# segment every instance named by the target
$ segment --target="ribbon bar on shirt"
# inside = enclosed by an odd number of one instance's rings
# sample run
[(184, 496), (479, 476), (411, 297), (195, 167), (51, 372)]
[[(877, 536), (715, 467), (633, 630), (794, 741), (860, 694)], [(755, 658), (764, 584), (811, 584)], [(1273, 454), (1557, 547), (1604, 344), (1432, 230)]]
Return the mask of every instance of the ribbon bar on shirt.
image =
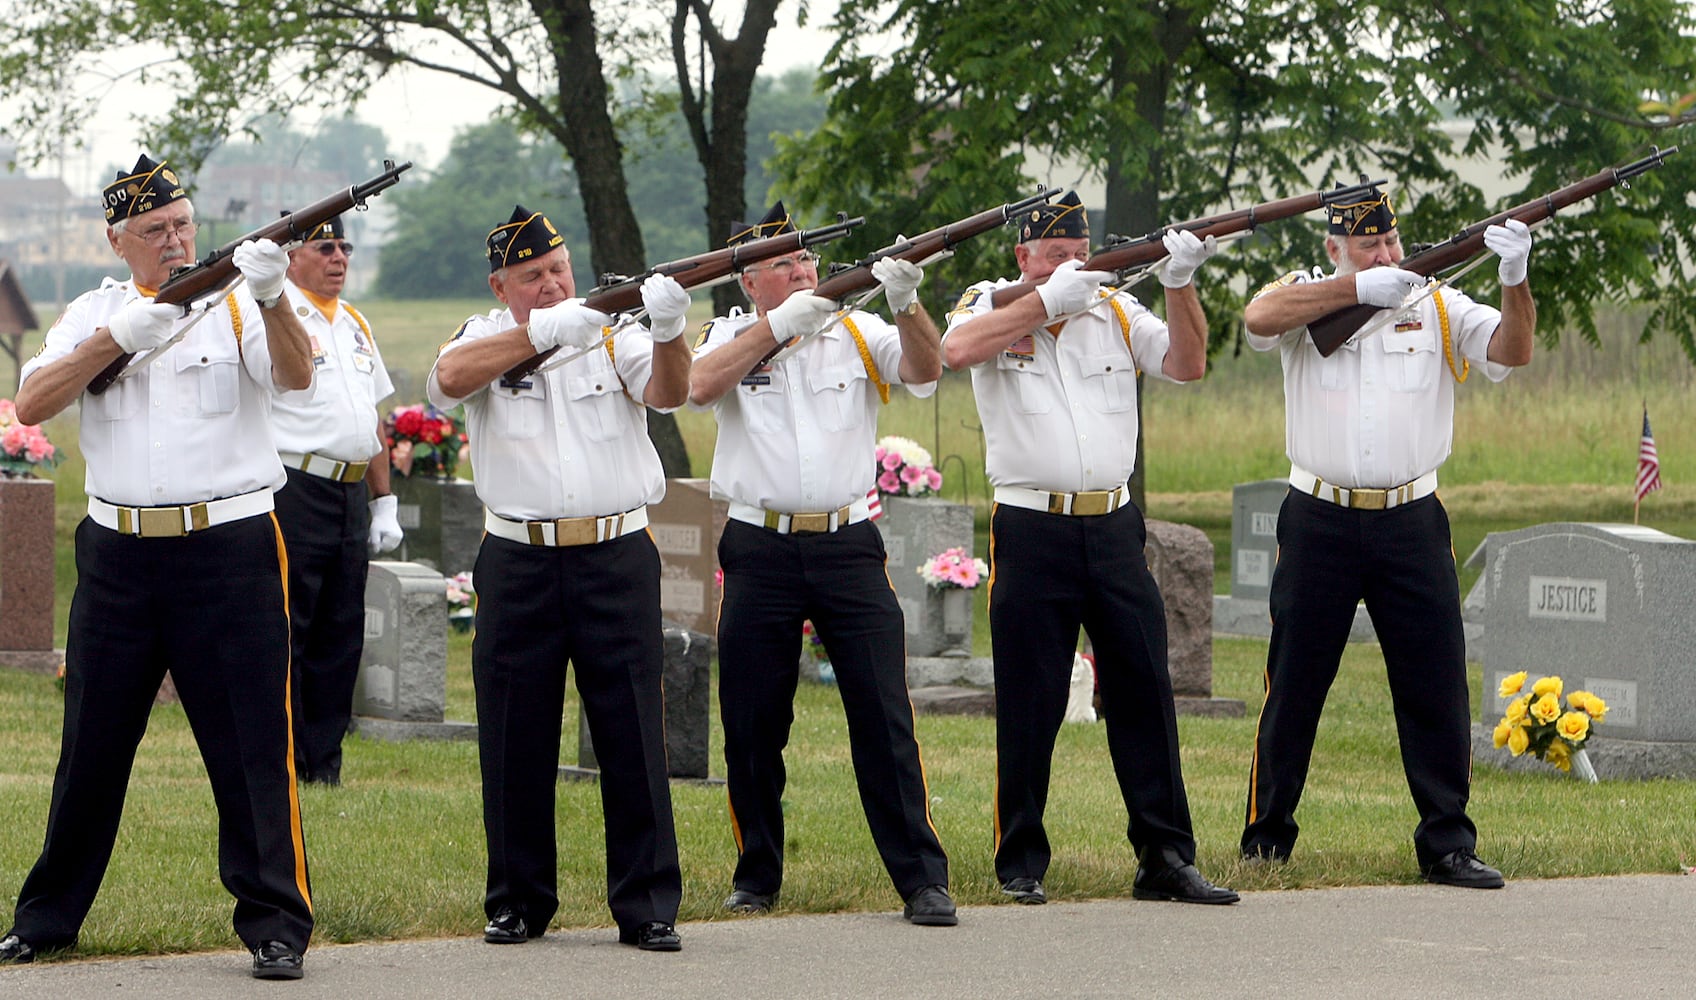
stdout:
[(994, 501), (1016, 507), (1050, 513), (1072, 516), (1096, 516), (1111, 513), (1127, 505), (1130, 498), (1129, 487), (1123, 485), (1114, 490), (1063, 493), (1011, 486), (997, 486), (994, 491)]
[(642, 506), (623, 513), (604, 516), (589, 516), (523, 521), (508, 519), (486, 509), (485, 529), (488, 533), (507, 540), (530, 545), (557, 547), (587, 545), (611, 540), (646, 529), (649, 523), (647, 507)]
[(369, 462), (346, 462), (315, 454), (285, 453), (279, 453), (279, 458), (285, 466), (298, 469), (318, 477), (344, 483), (359, 482), (365, 475)]
[(1327, 483), (1319, 477), (1293, 465), (1289, 481), (1292, 488), (1330, 503), (1353, 509), (1368, 510), (1387, 510), (1431, 495), (1437, 488), (1437, 475), (1435, 469), (1408, 483), (1386, 489), (1358, 487), (1346, 488)]

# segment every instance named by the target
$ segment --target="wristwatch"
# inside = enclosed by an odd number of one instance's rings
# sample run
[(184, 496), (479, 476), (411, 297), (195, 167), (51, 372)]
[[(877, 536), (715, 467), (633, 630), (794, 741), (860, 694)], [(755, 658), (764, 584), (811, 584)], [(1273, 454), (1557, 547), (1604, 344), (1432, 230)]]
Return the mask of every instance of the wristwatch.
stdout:
[(282, 297), (282, 291), (280, 288), (278, 293), (268, 300), (255, 299), (258, 305), (263, 309), (269, 310), (275, 307)]
[(912, 316), (918, 314), (920, 307), (920, 301), (916, 296), (911, 303), (905, 307), (901, 309), (893, 311), (893, 315), (902, 316)]

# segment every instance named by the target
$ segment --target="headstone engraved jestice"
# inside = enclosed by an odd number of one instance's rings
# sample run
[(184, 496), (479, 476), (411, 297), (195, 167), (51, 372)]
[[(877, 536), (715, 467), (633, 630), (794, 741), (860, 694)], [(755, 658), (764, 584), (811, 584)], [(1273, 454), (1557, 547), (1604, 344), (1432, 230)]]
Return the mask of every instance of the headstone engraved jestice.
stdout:
[(1510, 754), (1492, 747), (1489, 737), (1507, 702), (1496, 694), (1503, 678), (1524, 669), (1531, 679), (1558, 674), (1567, 691), (1585, 689), (1605, 699), (1609, 709), (1587, 746), (1595, 770), (1603, 777), (1696, 776), (1696, 636), (1696, 543), (1647, 528), (1621, 524), (1552, 523), (1489, 536), (1485, 612), (1487, 647), (1478, 728), (1474, 730), (1475, 754), (1504, 764)]
[(444, 577), (427, 566), (407, 562), (372, 561), (366, 588), (365, 631), (359, 678), (355, 692), (353, 730), (378, 739), (459, 739), (475, 737), (475, 724), (445, 722), (446, 637), (448, 627)]

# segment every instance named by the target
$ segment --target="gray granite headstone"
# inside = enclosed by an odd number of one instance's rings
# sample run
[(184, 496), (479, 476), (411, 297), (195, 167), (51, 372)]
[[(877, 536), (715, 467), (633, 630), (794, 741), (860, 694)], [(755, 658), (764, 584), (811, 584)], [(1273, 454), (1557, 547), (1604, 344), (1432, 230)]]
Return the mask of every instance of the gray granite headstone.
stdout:
[[(669, 775), (676, 778), (707, 779), (709, 774), (710, 700), (710, 637), (668, 621), (664, 625), (664, 656), (663, 677), (666, 747)], [(578, 765), (575, 769), (561, 768), (569, 777), (587, 777), (598, 765), (587, 721), (580, 708), (579, 725)]]
[(887, 557), (887, 568), (905, 619), (908, 657), (966, 656), (970, 654), (972, 607), (969, 594), (962, 608), (957, 598), (953, 606), (918, 575), (918, 568), (931, 557), (956, 546), (972, 552), (974, 541), (974, 521), (971, 507), (934, 498), (883, 497), (884, 516), (876, 522), (883, 536)]
[(476, 494), (474, 484), (469, 480), (396, 476), (392, 478), (392, 488), (397, 498), (397, 518), (403, 530), (403, 541), (394, 554), (398, 560), (418, 563), (434, 568), (445, 576), (473, 569), (483, 533), (484, 509)]
[(1696, 742), (1696, 623), (1696, 543), (1651, 529), (1623, 524), (1552, 523), (1490, 536), (1485, 613), (1488, 641), (1479, 722), (1493, 727), (1506, 705), (1496, 694), (1502, 678), (1523, 669), (1532, 677), (1560, 675), (1567, 690), (1586, 689), (1607, 701), (1609, 711), (1595, 733), (1599, 740)]
[(423, 738), (468, 738), (475, 734), (475, 726), (444, 722), (447, 618), (444, 578), (430, 567), (408, 562), (373, 561), (370, 565), (366, 593), (364, 646), (354, 702), (355, 730), (375, 738), (396, 739)]
[(1180, 713), (1233, 716), (1243, 716), (1245, 708), (1241, 700), (1214, 698), (1212, 688), (1213, 545), (1203, 530), (1191, 526), (1147, 518), (1145, 556), (1163, 598), (1168, 634), (1168, 660), (1175, 702)]

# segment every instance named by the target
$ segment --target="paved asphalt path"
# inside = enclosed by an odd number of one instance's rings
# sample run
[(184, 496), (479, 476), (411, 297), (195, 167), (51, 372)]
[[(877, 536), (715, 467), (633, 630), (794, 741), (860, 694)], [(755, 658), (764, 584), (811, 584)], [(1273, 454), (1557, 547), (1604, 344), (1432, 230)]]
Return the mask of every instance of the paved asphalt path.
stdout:
[(0, 969), (0, 997), (54, 1000), (265, 998), (363, 1000), (430, 998), (751, 998), (1252, 998), (1574, 998), (1696, 997), (1696, 876), (1668, 875), (1513, 882), (1500, 892), (1412, 886), (1249, 893), (1237, 906), (1218, 907), (1124, 900), (965, 908), (955, 928), (916, 928), (892, 913), (743, 917), (682, 925), (683, 952), (657, 955), (618, 944), (611, 929), (551, 933), (526, 945), (491, 947), (475, 937), (313, 948), (304, 981), (259, 983), (248, 976), (249, 960), (238, 951), (155, 958), (46, 962)]

